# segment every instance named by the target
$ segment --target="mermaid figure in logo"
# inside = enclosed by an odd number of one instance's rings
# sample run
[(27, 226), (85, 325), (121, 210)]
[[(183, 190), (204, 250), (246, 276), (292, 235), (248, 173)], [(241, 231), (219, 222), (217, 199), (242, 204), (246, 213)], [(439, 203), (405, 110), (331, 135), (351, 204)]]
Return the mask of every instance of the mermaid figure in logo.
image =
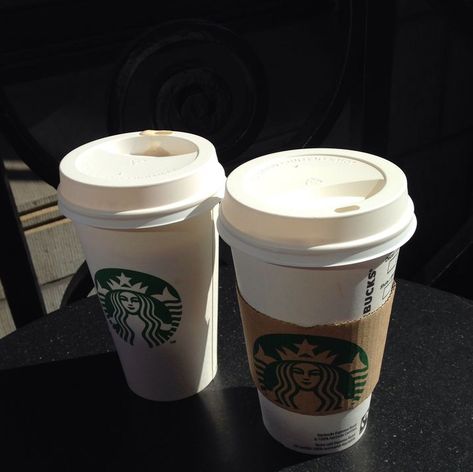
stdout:
[(120, 337), (133, 346), (135, 334), (129, 325), (127, 321), (130, 316), (138, 316), (143, 322), (145, 326), (142, 333), (144, 339), (150, 348), (160, 344), (163, 340), (160, 335), (160, 331), (168, 331), (172, 329), (172, 326), (170, 318), (167, 323), (163, 318), (168, 314), (163, 309), (161, 313), (157, 314), (155, 308), (156, 302), (146, 295), (136, 292), (132, 292), (125, 290), (117, 290), (110, 293), (110, 300), (113, 307), (113, 311), (112, 315), (115, 322), (112, 326)]
[(281, 404), (294, 409), (301, 409), (298, 405), (299, 401), (310, 401), (313, 407), (316, 412), (327, 412), (339, 409), (345, 397), (342, 390), (341, 382), (351, 379), (348, 373), (334, 366), (316, 362), (304, 361), (282, 361), (268, 369), (267, 374), (273, 376), (276, 382), (270, 382), (274, 385), (272, 389), (276, 401)]
[(280, 358), (267, 363), (255, 356), (255, 366), (266, 396), (272, 400), (292, 410), (303, 410), (307, 411), (308, 407), (312, 412), (324, 413), (338, 410), (342, 406), (342, 402), (349, 397), (354, 388), (354, 380), (348, 371), (339, 366), (333, 364), (334, 357), (324, 353), (316, 355), (309, 347), (308, 343), (304, 342), (299, 352), (295, 353), (283, 348), (278, 350)]
[[(169, 338), (173, 333), (182, 311), (182, 305), (180, 299), (171, 293), (166, 286), (161, 293), (149, 294), (149, 286), (143, 286), (141, 282), (131, 283), (132, 277), (122, 274), (101, 282), (97, 280), (97, 292), (107, 318), (114, 331), (126, 342), (133, 345), (135, 341), (136, 330), (140, 328), (142, 337), (150, 348), (161, 344)], [(141, 323), (132, 322), (134, 317), (140, 318)]]

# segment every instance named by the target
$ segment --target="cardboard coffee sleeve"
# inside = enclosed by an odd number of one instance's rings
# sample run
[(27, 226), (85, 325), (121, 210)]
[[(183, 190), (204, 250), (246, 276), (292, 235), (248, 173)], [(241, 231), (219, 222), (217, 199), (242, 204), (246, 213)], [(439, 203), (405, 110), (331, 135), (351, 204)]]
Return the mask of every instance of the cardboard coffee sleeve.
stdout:
[(282, 408), (302, 414), (318, 416), (336, 413), (354, 408), (371, 395), (379, 379), (395, 288), (385, 303), (375, 311), (355, 321), (306, 327), (275, 319), (259, 312), (249, 305), (238, 291), (238, 298), (241, 316), (246, 339), (247, 352), (251, 374), (257, 388), (265, 397)]

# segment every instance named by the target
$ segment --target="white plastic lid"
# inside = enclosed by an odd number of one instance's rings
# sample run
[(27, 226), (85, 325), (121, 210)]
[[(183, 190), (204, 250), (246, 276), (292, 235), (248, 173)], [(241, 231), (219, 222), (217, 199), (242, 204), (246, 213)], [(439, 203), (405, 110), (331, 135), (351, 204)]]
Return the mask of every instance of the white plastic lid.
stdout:
[(266, 155), (245, 163), (233, 171), (228, 178), (218, 221), (218, 229), (223, 239), (233, 247), (272, 263), (308, 267), (327, 267), (362, 262), (388, 253), (404, 244), (414, 233), (416, 225), (413, 204), (408, 195), (406, 177), (400, 168), (385, 159), (369, 154), (347, 150), (322, 148), (293, 150)]
[(149, 130), (116, 135), (91, 142), (77, 148), (65, 156), (60, 164), (60, 184), (58, 190), (59, 205), (63, 214), (80, 223), (107, 228), (143, 228), (163, 225), (183, 220), (212, 207), (221, 200), (225, 179), (224, 170), (218, 162), (214, 146), (207, 140), (196, 135), (182, 132)]

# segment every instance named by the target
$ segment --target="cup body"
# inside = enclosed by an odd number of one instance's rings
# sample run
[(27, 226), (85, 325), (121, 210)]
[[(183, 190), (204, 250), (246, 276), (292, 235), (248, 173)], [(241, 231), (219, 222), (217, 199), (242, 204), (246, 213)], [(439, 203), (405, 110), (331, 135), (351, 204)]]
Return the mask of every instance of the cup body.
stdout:
[[(218, 240), (215, 228), (216, 209), (178, 223), (152, 228), (137, 230), (104, 229), (80, 224), (75, 224), (87, 260), (128, 385), (138, 395), (151, 400), (162, 401), (178, 400), (192, 395), (204, 389), (216, 375), (217, 367), (218, 275)], [(139, 305), (136, 309), (130, 303), (131, 311), (126, 309), (131, 297)], [(137, 284), (141, 284), (138, 291), (129, 289)]]
[[(300, 326), (311, 326), (318, 324), (342, 323), (357, 320), (367, 313), (377, 310), (387, 299), (391, 293), (399, 250), (394, 251), (386, 255), (356, 264), (326, 268), (315, 268), (287, 266), (272, 264), (236, 249), (232, 249), (233, 258), (239, 291), (246, 302), (261, 313), (270, 314), (272, 318), (287, 322), (289, 313), (291, 322)], [(258, 395), (264, 424), (267, 430), (274, 438), (285, 446), (296, 451), (313, 454), (325, 454), (341, 451), (356, 443), (366, 431), (371, 395), (355, 408), (325, 416), (312, 416), (289, 411), (276, 405), (258, 391)]]
[(203, 138), (189, 133), (150, 130), (113, 136), (85, 144), (65, 156), (60, 165), (61, 183), (58, 190), (59, 204), (62, 212), (72, 220), (77, 230), (105, 317), (130, 389), (144, 398), (157, 401), (179, 400), (197, 393), (207, 386), (215, 376), (217, 369), (218, 241), (216, 219), (225, 177), (212, 144)]

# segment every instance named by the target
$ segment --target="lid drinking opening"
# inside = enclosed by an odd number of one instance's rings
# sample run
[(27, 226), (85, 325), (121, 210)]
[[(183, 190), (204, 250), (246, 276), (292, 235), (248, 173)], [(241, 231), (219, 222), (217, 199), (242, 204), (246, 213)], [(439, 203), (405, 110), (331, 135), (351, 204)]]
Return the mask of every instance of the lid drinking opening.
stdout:
[(133, 136), (120, 140), (107, 142), (104, 147), (107, 151), (118, 154), (149, 158), (154, 157), (178, 158), (183, 161), (180, 163), (184, 166), (195, 160), (198, 154), (198, 147), (191, 141), (180, 137), (174, 136), (172, 131), (162, 130), (147, 130), (142, 132), (137, 136)]
[(352, 206), (340, 207), (335, 209), (334, 211), (337, 213), (342, 213), (359, 210), (360, 208), (360, 206), (356, 205), (350, 205)]

